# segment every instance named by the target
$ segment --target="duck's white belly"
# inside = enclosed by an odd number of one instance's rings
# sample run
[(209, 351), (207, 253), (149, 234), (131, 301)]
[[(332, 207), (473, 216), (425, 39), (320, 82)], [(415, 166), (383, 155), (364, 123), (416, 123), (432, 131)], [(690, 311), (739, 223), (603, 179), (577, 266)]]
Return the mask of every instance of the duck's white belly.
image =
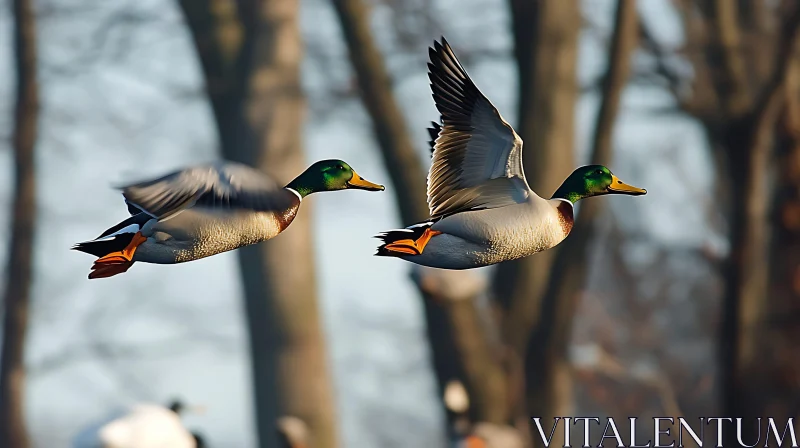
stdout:
[(169, 264), (196, 260), (267, 240), (277, 236), (282, 230), (280, 224), (272, 213), (265, 213), (246, 211), (227, 212), (223, 213), (205, 209), (201, 210), (189, 209), (169, 220), (157, 223), (147, 235), (149, 239), (136, 250), (134, 261)]
[(535, 197), (533, 200), (522, 204), (499, 208), (461, 213), (446, 218), (433, 225), (432, 229), (443, 233), (432, 238), (425, 247), (421, 255), (402, 257), (410, 261), (427, 266), (451, 269), (466, 269), (480, 267), (525, 257), (553, 247), (560, 243), (567, 235), (555, 206), (549, 202)]

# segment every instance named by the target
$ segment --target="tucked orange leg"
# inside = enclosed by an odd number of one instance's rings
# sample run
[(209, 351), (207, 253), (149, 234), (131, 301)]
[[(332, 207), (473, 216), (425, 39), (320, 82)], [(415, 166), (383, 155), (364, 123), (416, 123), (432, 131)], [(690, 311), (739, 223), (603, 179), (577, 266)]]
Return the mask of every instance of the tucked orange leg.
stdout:
[(432, 230), (428, 228), (423, 233), (417, 240), (406, 239), (400, 240), (387, 244), (385, 248), (393, 251), (413, 255), (420, 255), (431, 238), (442, 233), (443, 232)]
[(99, 264), (95, 263), (92, 267), (92, 270), (88, 277), (89, 279), (104, 278), (110, 277), (127, 271), (134, 262), (118, 262), (116, 263), (107, 263)]
[(148, 239), (142, 235), (141, 232), (137, 232), (134, 236), (129, 244), (122, 251), (112, 252), (103, 257), (99, 258), (95, 263), (113, 262), (126, 261), (131, 262), (137, 247), (146, 241)]
[(129, 244), (123, 250), (110, 253), (96, 260), (92, 267), (92, 271), (89, 275), (89, 279), (110, 277), (127, 271), (133, 263), (132, 259), (137, 247), (147, 240), (139, 231), (134, 236)]
[(473, 435), (471, 435), (466, 438), (465, 442), (466, 448), (485, 448), (486, 446), (486, 442), (485, 442), (480, 438)]

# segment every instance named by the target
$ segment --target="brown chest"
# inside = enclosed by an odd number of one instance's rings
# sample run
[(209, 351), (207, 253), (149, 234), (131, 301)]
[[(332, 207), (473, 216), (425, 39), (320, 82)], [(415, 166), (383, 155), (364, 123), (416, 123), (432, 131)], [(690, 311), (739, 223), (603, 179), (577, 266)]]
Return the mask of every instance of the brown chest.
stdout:
[(559, 223), (565, 235), (569, 234), (574, 224), (574, 212), (573, 205), (565, 201), (558, 201), (560, 202), (557, 207), (558, 217)]
[(290, 207), (284, 210), (274, 212), (274, 216), (279, 228), (280, 232), (284, 231), (292, 222), (295, 218), (297, 214), (301, 202), (299, 198), (295, 197), (295, 199)]

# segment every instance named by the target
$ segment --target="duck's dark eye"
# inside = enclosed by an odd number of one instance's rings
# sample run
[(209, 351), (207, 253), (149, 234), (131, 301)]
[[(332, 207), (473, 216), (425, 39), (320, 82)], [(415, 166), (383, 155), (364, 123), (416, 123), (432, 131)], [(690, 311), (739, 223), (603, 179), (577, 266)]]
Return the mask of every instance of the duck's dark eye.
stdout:
[(344, 170), (345, 168), (340, 164), (335, 167), (340, 170)]
[(599, 169), (595, 171), (595, 174), (600, 175), (604, 174), (603, 170)]

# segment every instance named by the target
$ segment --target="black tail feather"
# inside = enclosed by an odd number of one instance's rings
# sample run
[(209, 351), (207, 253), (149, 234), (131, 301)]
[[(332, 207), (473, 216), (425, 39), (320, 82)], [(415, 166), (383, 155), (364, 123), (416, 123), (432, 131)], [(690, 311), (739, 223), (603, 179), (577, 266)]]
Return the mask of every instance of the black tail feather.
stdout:
[(404, 229), (396, 229), (387, 231), (374, 236), (384, 242), (380, 245), (374, 255), (379, 256), (397, 256), (398, 252), (393, 251), (386, 248), (386, 245), (397, 241), (406, 239), (417, 240), (424, 234), (425, 230), (429, 229), (435, 222), (423, 222)]
[(72, 250), (76, 250), (90, 254), (98, 257), (102, 257), (114, 252), (121, 251), (127, 247), (133, 239), (134, 233), (125, 233), (116, 235), (112, 238), (107, 239), (82, 242), (77, 244), (72, 247)]
[[(98, 257), (102, 257), (114, 252), (121, 251), (127, 247), (131, 242), (135, 233), (143, 227), (149, 220), (153, 218), (145, 213), (139, 213), (106, 230), (94, 240), (82, 242), (73, 246), (71, 250), (76, 250), (90, 254)], [(131, 227), (131, 231), (126, 230), (124, 233), (120, 233), (111, 237), (113, 233)]]

